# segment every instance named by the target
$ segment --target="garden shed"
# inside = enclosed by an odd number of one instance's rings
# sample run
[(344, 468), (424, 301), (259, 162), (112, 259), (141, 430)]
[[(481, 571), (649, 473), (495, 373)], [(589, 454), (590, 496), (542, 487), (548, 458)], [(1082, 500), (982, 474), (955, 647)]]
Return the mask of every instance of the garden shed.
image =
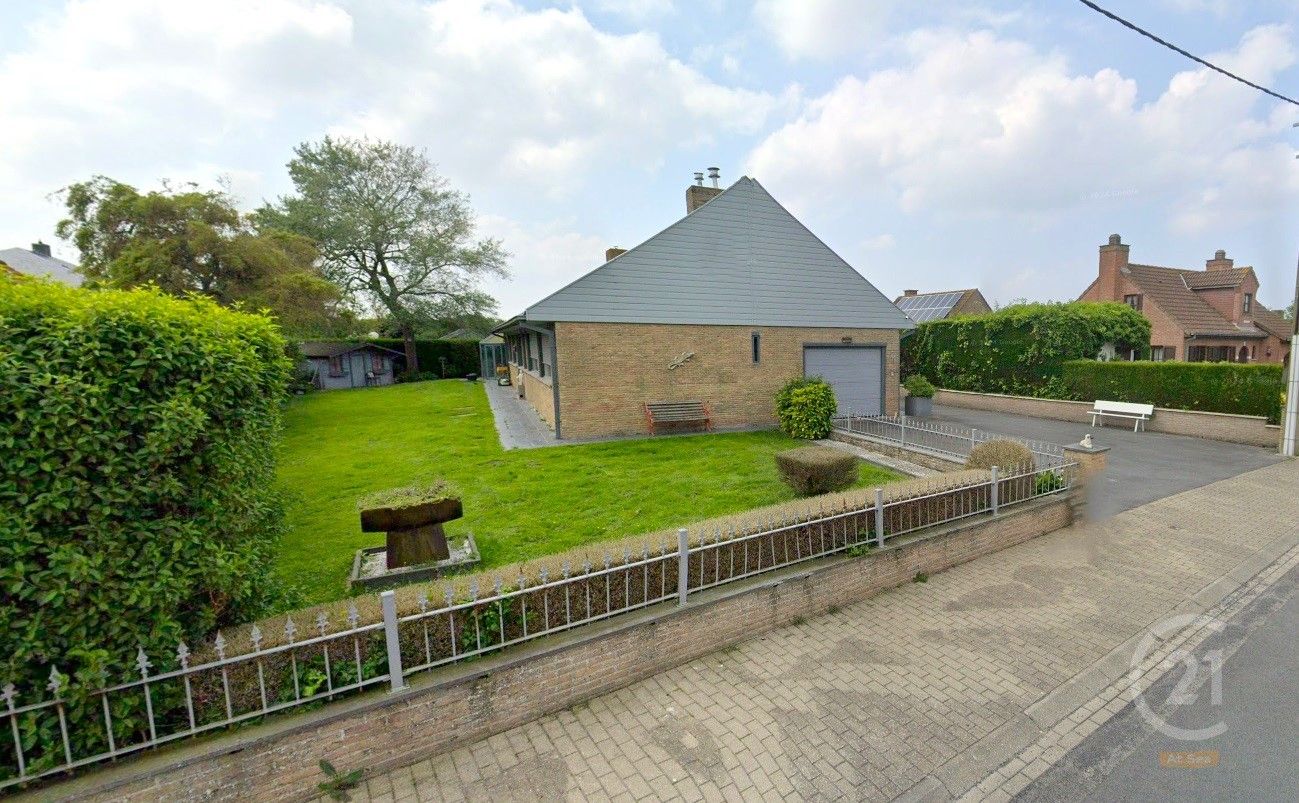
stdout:
[(309, 341), (299, 344), (304, 360), (301, 368), (311, 374), (311, 383), (320, 390), (328, 390), (391, 385), (395, 380), (394, 361), (404, 359), (402, 352), (367, 343), (318, 341)]

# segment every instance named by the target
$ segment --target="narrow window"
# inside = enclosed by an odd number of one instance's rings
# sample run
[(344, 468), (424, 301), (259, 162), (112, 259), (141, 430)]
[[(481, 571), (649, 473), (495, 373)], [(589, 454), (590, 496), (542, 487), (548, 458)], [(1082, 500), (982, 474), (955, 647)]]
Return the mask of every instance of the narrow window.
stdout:
[(1142, 309), (1142, 296), (1139, 294), (1130, 294), (1124, 296), (1124, 302), (1132, 308), (1139, 311)]
[(1161, 362), (1165, 360), (1164, 353), (1164, 347), (1160, 346), (1151, 346), (1151, 360), (1157, 362)]
[(752, 362), (756, 364), (760, 363), (761, 338), (760, 333), (755, 331), (751, 333), (751, 352)]
[(1245, 293), (1243, 301), (1243, 312), (1248, 315), (1251, 312), (1253, 295), (1250, 293)]
[(329, 372), (331, 376), (338, 377), (343, 375), (343, 366), (341, 357), (336, 356), (330, 358), (329, 367)]

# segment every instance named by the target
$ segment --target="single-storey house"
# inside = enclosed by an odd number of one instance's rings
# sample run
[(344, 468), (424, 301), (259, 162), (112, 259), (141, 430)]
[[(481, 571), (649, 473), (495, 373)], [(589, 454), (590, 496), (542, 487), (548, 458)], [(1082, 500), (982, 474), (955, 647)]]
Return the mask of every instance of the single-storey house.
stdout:
[(327, 390), (390, 385), (394, 382), (394, 360), (404, 360), (404, 353), (367, 343), (314, 341), (300, 343), (300, 350), (304, 358), (302, 369), (311, 373), (311, 381), (318, 389)]
[[(1079, 301), (1110, 301), (1128, 304), (1149, 320), (1152, 327), (1151, 360), (1162, 361), (1287, 363), (1293, 323), (1258, 301), (1259, 281), (1252, 267), (1239, 267), (1219, 249), (1202, 270), (1130, 263), (1128, 245), (1115, 233), (1099, 249), (1098, 276), (1079, 297)], [(1120, 359), (1134, 356), (1119, 354)]]
[(728, 188), (704, 187), (699, 174), (687, 191), (687, 215), (631, 250), (608, 249), (605, 263), (507, 321), (495, 330), (506, 337), (511, 376), (518, 393), (561, 438), (584, 438), (648, 432), (647, 402), (697, 402), (708, 406), (712, 425), (723, 429), (775, 425), (774, 396), (790, 378), (819, 374), (833, 385), (841, 409), (863, 414), (896, 414), (899, 403), (899, 343), (901, 331), (915, 326), (894, 304), (775, 200), (758, 181), (745, 176)]
[(895, 299), (894, 303), (912, 320), (917, 323), (964, 315), (988, 314), (993, 310), (977, 287), (970, 289), (921, 293), (913, 289), (905, 290), (903, 295)]

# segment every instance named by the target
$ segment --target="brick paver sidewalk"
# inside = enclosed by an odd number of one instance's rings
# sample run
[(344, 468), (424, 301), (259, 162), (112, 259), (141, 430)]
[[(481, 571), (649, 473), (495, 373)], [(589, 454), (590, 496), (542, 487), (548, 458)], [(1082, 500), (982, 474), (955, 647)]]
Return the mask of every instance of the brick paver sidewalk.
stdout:
[[(1084, 523), (954, 568), (950, 571), (700, 659), (583, 704), (458, 750), (370, 779), (359, 792), (375, 800), (716, 799), (889, 799), (908, 791), (941, 798), (964, 793), (1004, 761), (986, 756), (1007, 728), (1037, 727), (1024, 712), (1045, 707), (1077, 676), (1212, 585), (1224, 594), (1247, 580), (1240, 568), (1299, 544), (1299, 495), (1277, 492), (1299, 482), (1299, 462), (1289, 461), (1151, 503), (1102, 522)], [(1024, 745), (1039, 737), (1035, 729), (1021, 738)]]

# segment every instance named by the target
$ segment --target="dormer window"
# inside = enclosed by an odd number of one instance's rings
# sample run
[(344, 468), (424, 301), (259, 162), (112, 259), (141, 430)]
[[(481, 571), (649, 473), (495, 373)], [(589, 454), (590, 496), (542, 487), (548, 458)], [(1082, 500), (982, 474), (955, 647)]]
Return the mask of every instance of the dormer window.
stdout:
[(1132, 308), (1139, 311), (1142, 309), (1142, 295), (1138, 294), (1130, 294), (1124, 296), (1124, 303), (1125, 303)]
[(1243, 300), (1243, 313), (1247, 314), (1251, 313), (1253, 297), (1252, 293), (1244, 293)]

